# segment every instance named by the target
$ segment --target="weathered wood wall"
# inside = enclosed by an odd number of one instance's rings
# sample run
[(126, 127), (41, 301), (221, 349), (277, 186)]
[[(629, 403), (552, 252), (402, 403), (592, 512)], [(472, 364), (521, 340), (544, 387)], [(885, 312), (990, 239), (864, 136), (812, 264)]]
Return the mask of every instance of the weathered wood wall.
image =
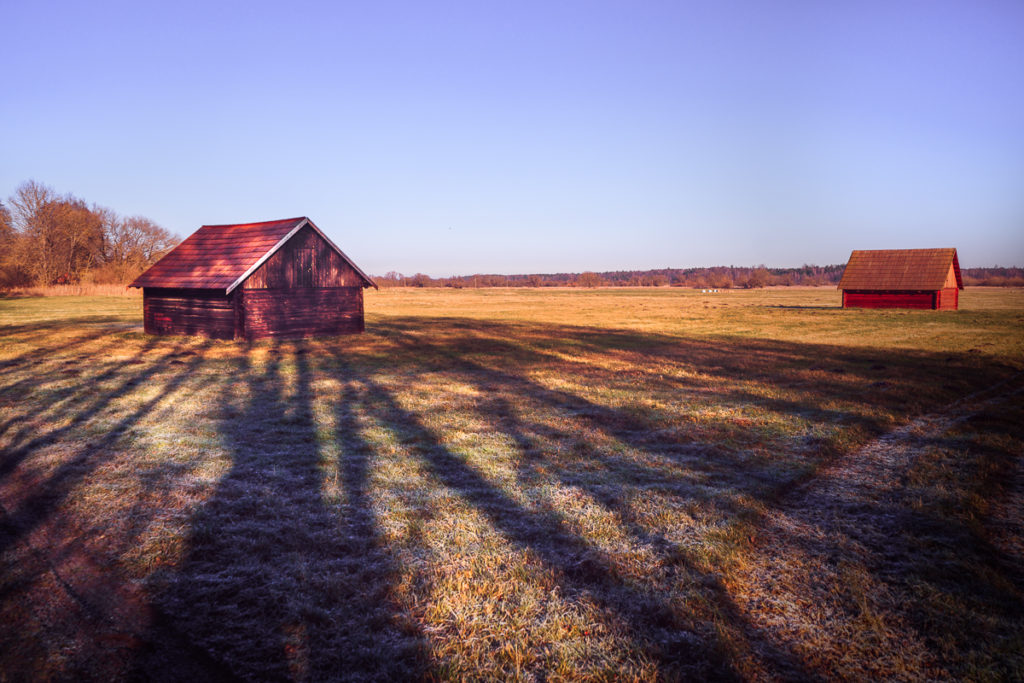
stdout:
[(936, 308), (940, 310), (958, 310), (959, 291), (954, 281), (953, 287), (947, 287), (937, 293), (937, 299)]
[(358, 333), (364, 330), (363, 305), (363, 278), (347, 263), (311, 228), (305, 226), (231, 294), (226, 296), (221, 290), (144, 288), (144, 321), (146, 332), (153, 334), (198, 335), (220, 339), (244, 338), (253, 339), (269, 337), (292, 338)]
[(241, 299), (239, 309), (243, 337), (250, 339), (269, 337), (288, 338), (331, 335), (362, 332), (364, 328), (362, 287), (365, 283), (361, 276), (347, 263), (311, 228), (305, 227), (295, 235), (244, 282), (240, 288)]
[(278, 289), (301, 288), (355, 287), (363, 286), (364, 282), (360, 275), (333, 250), (317, 233), (307, 226), (302, 229), (247, 279), (241, 286), (246, 289)]
[(246, 290), (242, 293), (242, 306), (244, 310), (244, 336), (249, 339), (272, 337), (291, 338), (313, 336), (322, 336), (362, 332), (364, 327), (362, 287), (337, 287), (333, 288), (310, 288)]
[(148, 334), (169, 335), (197, 335), (219, 339), (232, 339), (235, 335), (235, 304), (233, 298), (218, 290), (147, 288), (143, 289), (144, 319), (144, 329)]

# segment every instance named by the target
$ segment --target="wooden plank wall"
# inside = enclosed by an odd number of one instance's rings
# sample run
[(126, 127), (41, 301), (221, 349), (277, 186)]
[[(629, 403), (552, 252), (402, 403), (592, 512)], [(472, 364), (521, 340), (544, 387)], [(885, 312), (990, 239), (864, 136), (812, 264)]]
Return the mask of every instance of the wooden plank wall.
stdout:
[(249, 339), (270, 337), (289, 338), (332, 335), (363, 332), (364, 327), (362, 286), (325, 288), (244, 290), (242, 304), (244, 311), (244, 336)]
[(857, 291), (843, 290), (843, 307), (881, 308), (931, 309), (935, 307), (936, 292), (911, 292)]
[(959, 291), (954, 282), (954, 286), (945, 288), (938, 292), (936, 308), (940, 310), (958, 310), (958, 305)]
[(301, 287), (327, 288), (332, 287), (360, 287), (365, 283), (357, 272), (347, 263), (315, 232), (307, 226), (301, 230), (242, 284), (244, 289), (287, 289)]
[(147, 333), (161, 335), (197, 335), (220, 339), (232, 339), (235, 335), (235, 319), (234, 300), (219, 290), (167, 289), (163, 288), (144, 288), (144, 328)]

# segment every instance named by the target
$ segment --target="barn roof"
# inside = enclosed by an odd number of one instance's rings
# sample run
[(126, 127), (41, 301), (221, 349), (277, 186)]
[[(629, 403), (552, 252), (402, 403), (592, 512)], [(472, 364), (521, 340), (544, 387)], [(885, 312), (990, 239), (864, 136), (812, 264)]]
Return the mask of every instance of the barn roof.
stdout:
[(302, 228), (307, 225), (317, 233), (365, 280), (365, 286), (378, 286), (354, 263), (306, 216), (286, 219), (254, 223), (202, 226), (131, 283), (128, 287), (151, 287), (197, 289), (223, 289), (228, 294), (245, 280)]
[(931, 291), (943, 289), (951, 266), (954, 271), (958, 289), (963, 289), (960, 267), (955, 247), (934, 249), (854, 250), (837, 288), (847, 290), (864, 290)]

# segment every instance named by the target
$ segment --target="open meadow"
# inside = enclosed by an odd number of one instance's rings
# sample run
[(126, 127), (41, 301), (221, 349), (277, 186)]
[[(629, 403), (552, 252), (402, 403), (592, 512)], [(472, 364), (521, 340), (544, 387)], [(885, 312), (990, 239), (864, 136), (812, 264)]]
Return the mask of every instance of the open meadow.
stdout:
[(145, 336), (139, 297), (0, 298), (0, 680), (147, 679), (159, 680), (492, 679), (544, 680), (673, 679), (1017, 679), (1024, 671), (1024, 290), (973, 288), (963, 292), (959, 312), (842, 310), (835, 288), (727, 291), (714, 295), (676, 289), (398, 289), (366, 292), (366, 334), (329, 339), (245, 342)]

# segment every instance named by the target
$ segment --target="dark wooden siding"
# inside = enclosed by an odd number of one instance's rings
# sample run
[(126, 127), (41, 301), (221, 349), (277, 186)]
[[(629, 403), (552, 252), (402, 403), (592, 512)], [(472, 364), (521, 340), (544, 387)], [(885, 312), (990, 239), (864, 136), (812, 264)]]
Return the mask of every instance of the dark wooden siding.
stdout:
[(235, 304), (232, 296), (228, 296), (219, 290), (148, 288), (144, 290), (144, 328), (147, 333), (162, 335), (197, 335), (220, 339), (232, 339), (235, 335)]
[(936, 302), (936, 292), (928, 291), (856, 291), (844, 290), (843, 295), (843, 307), (881, 308), (934, 309)]
[(302, 229), (247, 279), (241, 286), (246, 289), (280, 289), (303, 288), (358, 287), (365, 284), (361, 276), (332, 249), (317, 233), (307, 226)]
[(361, 286), (350, 287), (278, 289), (248, 289), (241, 292), (244, 311), (244, 337), (251, 339), (270, 337), (293, 338), (363, 332), (363, 294)]

